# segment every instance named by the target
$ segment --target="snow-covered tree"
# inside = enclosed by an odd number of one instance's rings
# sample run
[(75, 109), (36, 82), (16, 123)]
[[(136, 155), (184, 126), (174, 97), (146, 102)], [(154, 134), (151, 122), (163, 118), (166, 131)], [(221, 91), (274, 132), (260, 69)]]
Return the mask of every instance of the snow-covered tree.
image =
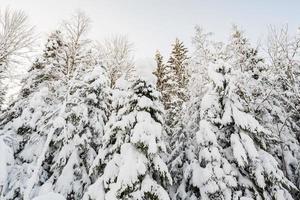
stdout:
[(188, 132), (191, 134), (195, 134), (199, 129), (200, 115), (200, 109), (201, 101), (206, 92), (208, 83), (210, 82), (207, 71), (208, 65), (210, 62), (214, 61), (216, 57), (224, 56), (225, 52), (224, 50), (225, 46), (223, 43), (212, 40), (212, 33), (207, 32), (202, 28), (196, 25), (195, 30), (195, 34), (192, 40), (193, 45), (194, 49), (188, 69), (188, 73), (190, 76), (187, 89), (188, 94), (189, 98), (185, 105), (185, 108), (183, 112), (183, 120)]
[[(51, 114), (51, 118), (47, 121), (46, 125), (49, 130), (44, 146), (43, 150), (40, 155), (33, 175), (29, 181), (24, 198), (27, 198), (34, 195), (34, 184), (42, 184), (40, 191), (53, 190), (63, 195), (68, 199), (81, 199), (85, 190), (91, 182), (88, 175), (88, 171), (99, 147), (100, 141), (103, 134), (103, 127), (108, 117), (109, 91), (108, 92), (109, 83), (105, 73), (105, 69), (87, 46), (88, 42), (83, 36), (87, 30), (88, 20), (82, 13), (78, 13), (72, 20), (64, 23), (64, 34), (67, 45), (66, 52), (66, 72), (64, 75), (65, 90), (60, 92), (58, 96), (61, 101), (56, 111)], [(49, 173), (42, 182), (39, 175), (43, 169)]]
[(163, 57), (159, 51), (156, 51), (155, 57), (156, 65), (156, 70), (152, 73), (157, 77), (156, 86), (156, 87), (158, 91), (162, 92), (163, 90), (164, 83), (163, 82), (165, 74), (165, 65), (163, 59)]
[[(178, 121), (174, 116), (177, 115), (181, 108), (179, 107), (183, 104), (183, 100), (179, 98), (180, 92), (180, 87), (179, 89), (180, 82), (175, 69), (173, 66), (169, 65), (163, 63), (163, 58), (162, 56), (158, 51), (155, 56), (155, 59), (157, 63), (157, 66), (155, 72), (153, 73), (156, 77), (157, 78), (156, 87), (159, 92), (161, 92), (162, 97), (162, 101), (167, 112), (167, 116), (166, 123), (169, 128), (174, 126)], [(171, 118), (174, 118), (172, 121)], [(171, 119), (169, 120), (167, 119), (169, 118)]]
[(238, 94), (243, 100), (244, 105), (243, 106), (254, 114), (257, 114), (257, 105), (261, 102), (264, 97), (265, 90), (263, 84), (265, 78), (266, 70), (266, 65), (262, 57), (258, 53), (258, 49), (252, 47), (250, 41), (246, 37), (243, 31), (239, 30), (237, 26), (233, 26), (229, 44), (227, 46), (227, 56), (231, 61), (232, 65), (236, 72), (237, 70), (240, 74), (237, 81), (236, 79), (237, 88), (239, 89)]
[(280, 169), (276, 160), (272, 155), (265, 151), (266, 143), (275, 139), (271, 133), (259, 124), (259, 123), (243, 106), (243, 101), (237, 93), (238, 89), (235, 81), (238, 80), (239, 73), (236, 73), (230, 62), (219, 59), (207, 68), (209, 76), (212, 81), (209, 89), (203, 99), (201, 105), (201, 118), (199, 130), (196, 135), (199, 151), (198, 158), (193, 161), (184, 173), (186, 182), (182, 185), (178, 195), (183, 199), (195, 199), (199, 198), (210, 199), (238, 199), (242, 198), (255, 199), (293, 199), (289, 191), (295, 188), (292, 183), (288, 181)]
[(8, 185), (7, 189), (4, 193), (5, 198), (12, 199), (22, 198), (26, 186), (26, 182), (31, 175), (34, 164), (43, 148), (44, 143), (48, 133), (46, 127), (45, 129), (44, 124), (48, 119), (48, 114), (57, 108), (58, 103), (60, 102), (57, 98), (57, 88), (63, 88), (62, 80), (64, 73), (64, 69), (60, 66), (65, 66), (64, 58), (64, 50), (65, 46), (61, 39), (61, 35), (60, 32), (55, 32), (49, 36), (43, 55), (34, 63), (29, 71), (27, 78), (24, 79), (18, 100), (9, 107), (7, 112), (1, 116), (1, 134), (7, 137), (14, 138), (10, 145), (16, 157), (16, 161), (10, 172), (9, 178), (7, 181)]
[(174, 134), (172, 136), (172, 151), (169, 156), (169, 167), (173, 180), (173, 185), (170, 189), (170, 194), (173, 199), (179, 198), (181, 196), (178, 194), (184, 191), (183, 186), (187, 180), (183, 173), (185, 172), (195, 158), (196, 154), (197, 146), (195, 139), (195, 135), (199, 128), (200, 117), (201, 101), (207, 88), (207, 84), (209, 81), (207, 73), (207, 64), (215, 59), (215, 57), (221, 54), (223, 45), (215, 42), (210, 39), (211, 33), (205, 33), (202, 28), (196, 27), (196, 33), (193, 39), (195, 50), (189, 66), (188, 67), (190, 78), (188, 84), (187, 90), (189, 98), (184, 107), (180, 112), (179, 116), (181, 116), (178, 124), (174, 130)]
[(164, 64), (160, 61), (162, 57), (157, 54), (157, 68), (155, 74), (157, 77), (157, 81), (156, 86), (160, 91), (162, 95), (162, 100), (164, 104), (166, 111), (166, 120), (163, 125), (165, 129), (168, 136), (168, 143), (167, 147), (168, 151), (167, 155), (168, 159), (170, 173), (172, 174), (174, 185), (168, 188), (172, 197), (173, 191), (176, 187), (177, 183), (182, 176), (181, 170), (182, 164), (182, 160), (185, 156), (183, 152), (185, 147), (185, 139), (183, 139), (187, 136), (183, 131), (183, 127), (181, 123), (180, 112), (181, 114), (181, 107), (183, 103), (183, 100), (179, 98), (178, 92), (180, 91), (179, 86), (179, 80), (176, 74), (175, 69), (168, 65)]
[(109, 82), (105, 70), (100, 64), (93, 66), (89, 66), (83, 65), (78, 67), (73, 77), (69, 82), (67, 98), (61, 106), (59, 113), (56, 120), (61, 121), (59, 125), (55, 124), (51, 124), (55, 130), (47, 155), (52, 157), (49, 167), (49, 172), (51, 176), (46, 184), (51, 184), (53, 190), (63, 195), (68, 199), (81, 199), (85, 190), (91, 182), (88, 172), (99, 148), (101, 139), (104, 133), (103, 128), (107, 120), (109, 112)]
[(183, 104), (188, 98), (187, 94), (187, 90), (188, 76), (187, 69), (188, 61), (187, 50), (184, 46), (183, 43), (176, 39), (175, 43), (172, 50), (170, 57), (167, 64), (163, 65), (161, 71), (162, 72), (161, 77), (157, 77), (161, 80), (159, 80), (162, 84), (161, 88), (162, 98), (166, 111), (166, 125), (170, 136), (176, 131), (174, 130), (181, 126), (179, 123), (181, 121), (180, 116)]
[(16, 162), (11, 171), (5, 198), (10, 199), (30, 199), (39, 193), (55, 191), (60, 193), (68, 199), (81, 199), (84, 191), (90, 183), (88, 171), (99, 148), (100, 141), (103, 134), (103, 128), (109, 113), (109, 84), (106, 74), (105, 69), (88, 46), (89, 42), (83, 36), (87, 29), (88, 20), (82, 13), (78, 13), (71, 21), (65, 21), (61, 32), (56, 32), (50, 35), (43, 54), (33, 65), (29, 72), (29, 77), (25, 79), (18, 101), (11, 105), (1, 122), (3, 127), (2, 132), (6, 135), (16, 137), (14, 150)]
[(185, 130), (182, 119), (182, 109), (184, 102), (188, 99), (187, 92), (188, 77), (187, 68), (188, 63), (187, 48), (184, 47), (183, 43), (176, 39), (175, 44), (172, 45), (172, 51), (169, 60), (165, 65), (163, 62), (162, 57), (158, 52), (156, 55), (157, 68), (155, 74), (157, 77), (157, 87), (162, 94), (162, 98), (166, 111), (166, 121), (164, 125), (166, 130), (168, 134), (168, 163), (171, 174), (174, 179), (174, 185), (169, 189), (172, 197), (173, 190), (177, 187), (177, 182), (181, 179), (182, 175), (183, 160), (187, 156), (183, 153), (186, 146), (185, 139), (188, 137)]
[(189, 77), (188, 76), (187, 70), (188, 62), (189, 58), (187, 54), (188, 52), (187, 48), (184, 45), (179, 39), (176, 39), (174, 44), (172, 46), (172, 51), (169, 59), (167, 63), (167, 65), (175, 70), (177, 78), (178, 78), (178, 83), (180, 91), (178, 92), (179, 98), (183, 100), (183, 101), (187, 99), (187, 93), (186, 91)]
[(259, 72), (260, 72), (264, 69), (263, 60), (259, 55), (258, 57), (258, 50), (255, 48), (251, 47), (251, 45), (249, 41), (245, 36), (243, 31), (239, 30), (237, 26), (233, 26), (231, 35), (230, 42), (227, 47), (230, 55), (229, 55), (233, 61), (236, 68), (243, 72), (248, 71), (255, 73), (255, 77), (259, 76)]
[(295, 184), (299, 187), (300, 185), (300, 150), (299, 146), (300, 142), (300, 138), (299, 133), (300, 129), (299, 112), (300, 108), (299, 95), (299, 91), (300, 83), (298, 78), (300, 74), (299, 67), (299, 49), (300, 38), (299, 33), (290, 37), (287, 26), (280, 29), (271, 28), (267, 43), (268, 61), (269, 61), (267, 71), (263, 84), (265, 91), (265, 95), (263, 100), (258, 106), (259, 115), (263, 122), (275, 133), (279, 136), (282, 142), (280, 145), (272, 146), (273, 153), (277, 158), (286, 176)]
[(160, 96), (153, 86), (142, 79), (138, 79), (133, 83), (127, 91), (121, 90), (116, 90), (113, 96), (113, 111), (105, 130), (103, 145), (99, 152), (92, 169), (92, 173), (99, 172), (99, 177), (93, 185), (89, 189), (85, 196), (86, 199), (112, 199), (133, 199), (140, 200), (144, 199), (153, 200), (168, 200), (169, 198), (166, 188), (172, 181), (166, 165), (162, 159), (161, 155), (165, 150), (163, 123), (163, 116), (164, 112), (163, 107), (160, 101)]
[[(169, 192), (171, 199), (177, 199), (177, 194), (176, 194), (179, 189), (179, 187), (184, 180), (184, 172), (186, 168), (190, 163), (191, 160), (194, 160), (195, 156), (195, 151), (194, 147), (195, 147), (193, 139), (193, 135), (189, 132), (187, 127), (184, 123), (184, 119), (180, 117), (180, 121), (177, 123), (176, 128), (177, 129), (173, 129), (173, 130), (169, 145), (169, 152), (167, 157), (169, 170), (173, 179), (173, 185), (169, 187)], [(184, 115), (184, 112), (179, 112), (183, 115)]]

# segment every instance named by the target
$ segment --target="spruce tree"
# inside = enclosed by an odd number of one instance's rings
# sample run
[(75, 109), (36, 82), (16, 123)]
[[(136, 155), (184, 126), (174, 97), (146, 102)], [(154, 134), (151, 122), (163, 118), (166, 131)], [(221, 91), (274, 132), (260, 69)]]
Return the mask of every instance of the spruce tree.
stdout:
[(156, 69), (153, 73), (157, 78), (156, 83), (156, 87), (158, 91), (162, 92), (163, 90), (164, 83), (163, 82), (165, 74), (165, 65), (163, 60), (163, 56), (161, 55), (159, 51), (156, 51), (155, 57), (156, 65)]
[(211, 40), (212, 33), (208, 33), (198, 26), (195, 26), (195, 34), (192, 41), (194, 49), (190, 63), (188, 67), (188, 72), (190, 75), (187, 90), (189, 98), (186, 103), (183, 112), (183, 122), (190, 137), (196, 133), (199, 129), (200, 115), (201, 105), (201, 101), (207, 90), (207, 86), (210, 81), (208, 75), (208, 67), (209, 63), (213, 61), (217, 58), (223, 56), (226, 52), (225, 44)]
[(189, 169), (191, 164), (195, 159), (197, 155), (197, 147), (198, 145), (195, 140), (195, 135), (199, 128), (201, 104), (201, 101), (207, 89), (207, 83), (209, 82), (207, 72), (207, 64), (216, 57), (222, 54), (223, 45), (217, 43), (210, 40), (210, 34), (204, 33), (202, 29), (196, 26), (196, 34), (193, 39), (195, 50), (188, 69), (190, 76), (187, 89), (189, 98), (180, 113), (181, 118), (180, 123), (175, 130), (174, 136), (172, 138), (173, 144), (172, 142), (173, 149), (169, 157), (169, 168), (173, 178), (173, 185), (170, 192), (172, 199), (179, 199), (184, 197), (189, 189), (186, 192), (185, 184), (189, 178), (183, 174)]
[(107, 120), (109, 112), (109, 81), (104, 69), (101, 65), (97, 64), (93, 66), (82, 65), (78, 67), (69, 83), (68, 97), (65, 101), (64, 105), (61, 105), (62, 109), (57, 117), (61, 122), (60, 126), (52, 125), (55, 130), (52, 142), (50, 144), (48, 155), (54, 157), (49, 164), (49, 173), (52, 175), (46, 183), (52, 185), (54, 191), (60, 193), (68, 199), (81, 199), (86, 189), (91, 182), (88, 172), (99, 148), (101, 139), (104, 133), (103, 128)]
[[(65, 64), (61, 67), (65, 69), (62, 79), (64, 84), (64, 90), (58, 90), (57, 96), (60, 100), (57, 109), (52, 112), (45, 124), (45, 128), (49, 129), (44, 146), (35, 165), (33, 174), (28, 182), (23, 198), (28, 199), (40, 192), (49, 191), (54, 190), (62, 194), (68, 199), (81, 199), (84, 191), (90, 182), (87, 171), (90, 166), (96, 151), (97, 151), (100, 138), (102, 134), (102, 127), (106, 120), (107, 109), (106, 102), (108, 98), (102, 101), (98, 100), (104, 98), (108, 84), (105, 83), (107, 79), (103, 74), (104, 68), (99, 65), (89, 45), (89, 41), (83, 37), (88, 25), (88, 20), (82, 13), (78, 13), (71, 21), (65, 21), (63, 30), (66, 46), (65, 53), (66, 55)], [(47, 176), (40, 176), (40, 172), (44, 170), (48, 172)], [(98, 123), (95, 122), (97, 118)]]
[(189, 59), (187, 55), (187, 48), (184, 47), (183, 43), (176, 39), (175, 44), (172, 45), (173, 47), (170, 57), (166, 65), (165, 76), (166, 82), (164, 92), (170, 96), (168, 103), (166, 107), (167, 111), (166, 121), (166, 125), (168, 132), (169, 137), (168, 139), (169, 143), (168, 144), (169, 148), (168, 165), (172, 176), (174, 180), (174, 185), (170, 188), (170, 192), (171, 196), (175, 196), (173, 194), (180, 182), (183, 176), (183, 169), (185, 165), (185, 161), (187, 160), (189, 148), (187, 148), (190, 142), (185, 139), (189, 137), (185, 125), (183, 121), (183, 107), (186, 105), (184, 104), (188, 99), (188, 91), (187, 87), (188, 83), (188, 75), (187, 68)]
[(176, 124), (180, 121), (178, 117), (183, 104), (187, 99), (187, 92), (188, 76), (187, 69), (188, 61), (187, 50), (184, 46), (183, 43), (176, 39), (175, 43), (172, 50), (170, 57), (166, 65), (163, 62), (163, 58), (159, 52), (156, 53), (155, 58), (157, 65), (156, 71), (154, 73), (157, 77), (157, 81), (156, 85), (159, 91), (161, 92), (162, 96), (163, 103), (167, 112), (166, 117), (166, 123), (169, 129), (174, 128)]
[(178, 91), (178, 97), (184, 101), (188, 98), (187, 95), (186, 89), (188, 82), (188, 76), (187, 69), (189, 57), (187, 55), (188, 51), (187, 49), (182, 42), (178, 39), (176, 39), (174, 44), (172, 46), (173, 48), (169, 59), (167, 65), (171, 68), (175, 70), (178, 81), (178, 83), (180, 91)]
[[(153, 74), (157, 77), (156, 86), (157, 90), (161, 92), (162, 97), (162, 101), (167, 112), (177, 113), (175, 112), (178, 111), (179, 107), (182, 103), (182, 100), (178, 97), (179, 95), (179, 78), (177, 77), (175, 68), (169, 65), (163, 63), (163, 58), (162, 56), (158, 51), (155, 56), (155, 58), (157, 65), (156, 70)], [(167, 122), (165, 123), (168, 123), (168, 119)]]
[[(181, 126), (179, 122), (180, 122), (180, 117), (183, 104), (187, 99), (187, 85), (188, 81), (187, 64), (188, 59), (187, 54), (187, 50), (184, 46), (183, 43), (176, 39), (175, 43), (172, 50), (169, 60), (166, 65), (160, 65), (158, 70), (160, 71), (160, 76), (158, 76), (158, 81), (161, 85), (157, 88), (161, 88), (162, 98), (166, 111), (166, 126), (168, 134), (171, 136), (176, 129)], [(173, 144), (176, 139), (177, 140), (178, 139), (174, 138)], [(158, 71), (154, 74), (158, 75)]]
[(275, 158), (266, 151), (266, 143), (274, 139), (272, 134), (260, 125), (258, 121), (243, 107), (243, 101), (237, 93), (235, 78), (239, 75), (230, 64), (230, 62), (218, 59), (215, 63), (209, 66), (208, 73), (212, 82), (208, 91), (204, 97), (201, 104), (201, 115), (200, 128), (196, 135), (199, 150), (198, 159), (195, 159), (185, 173), (184, 192), (181, 193), (182, 199), (195, 199), (199, 198), (210, 199), (237, 199), (241, 198), (258, 199), (293, 199), (289, 190), (293, 190), (293, 184), (287, 180), (279, 168)]
[(234, 25), (231, 35), (230, 41), (227, 47), (227, 54), (234, 69), (240, 73), (237, 81), (239, 92), (238, 90), (239, 95), (244, 101), (244, 107), (248, 109), (255, 114), (257, 114), (257, 104), (263, 100), (263, 96), (264, 90), (262, 84), (264, 81), (264, 75), (266, 71), (266, 65), (262, 57), (258, 53), (258, 49), (253, 48), (250, 43), (248, 39), (245, 37), (244, 33), (235, 26)]
[(30, 199), (41, 193), (55, 191), (60, 193), (68, 199), (81, 199), (84, 192), (91, 181), (88, 175), (88, 171), (99, 148), (100, 141), (103, 134), (103, 128), (109, 113), (109, 85), (104, 68), (95, 56), (86, 39), (82, 38), (82, 34), (86, 31), (87, 20), (81, 13), (74, 18), (78, 21), (65, 22), (63, 33), (56, 32), (50, 36), (45, 48), (44, 54), (35, 62), (29, 72), (29, 76), (24, 82), (18, 101), (10, 107), (8, 112), (1, 121), (3, 125), (3, 132), (14, 137), (15, 146), (16, 163), (11, 171), (11, 179), (5, 195), (6, 199)]
[[(298, 104), (297, 92), (298, 88), (297, 83), (294, 79), (299, 73), (297, 69), (296, 58), (292, 56), (296, 54), (297, 50), (296, 43), (300, 40), (295, 37), (291, 41), (284, 35), (277, 35), (269, 41), (276, 40), (268, 45), (272, 45), (268, 51), (273, 60), (271, 65), (265, 62), (258, 54), (257, 49), (252, 48), (248, 40), (240, 30), (234, 26), (231, 37), (231, 41), (228, 47), (233, 65), (241, 72), (237, 81), (239, 95), (244, 101), (244, 107), (254, 114), (258, 120), (276, 135), (280, 138), (280, 142), (268, 143), (268, 149), (276, 159), (285, 176), (297, 186), (297, 177), (299, 162), (299, 140), (297, 140), (297, 133), (299, 129), (297, 113), (297, 106), (292, 106)], [(276, 49), (286, 46), (286, 49)]]
[(113, 112), (107, 124), (102, 147), (99, 152), (92, 169), (93, 173), (98, 172), (100, 176), (94, 184), (85, 195), (85, 199), (129, 199), (168, 200), (169, 198), (166, 188), (172, 181), (166, 165), (160, 156), (165, 150), (163, 123), (163, 107), (160, 101), (160, 96), (153, 86), (140, 78), (130, 85), (129, 91), (120, 90), (114, 93), (113, 104)]
[[(7, 189), (4, 193), (4, 198), (11, 199), (22, 199), (26, 185), (26, 182), (32, 174), (33, 169), (39, 155), (43, 148), (43, 145), (47, 137), (48, 131), (45, 125), (51, 112), (56, 109), (60, 101), (57, 97), (57, 88), (63, 89), (64, 85), (62, 82), (63, 72), (65, 70), (60, 67), (64, 65), (64, 51), (65, 45), (62, 40), (60, 32), (55, 32), (49, 36), (43, 55), (39, 58), (38, 58), (29, 71), (27, 78), (23, 80), (23, 86), (20, 92), (18, 99), (8, 108), (6, 113), (1, 116), (1, 133), (5, 136), (13, 139), (10, 144), (15, 154), (16, 160), (11, 169), (8, 181), (8, 185)], [(45, 171), (40, 174), (44, 175)]]

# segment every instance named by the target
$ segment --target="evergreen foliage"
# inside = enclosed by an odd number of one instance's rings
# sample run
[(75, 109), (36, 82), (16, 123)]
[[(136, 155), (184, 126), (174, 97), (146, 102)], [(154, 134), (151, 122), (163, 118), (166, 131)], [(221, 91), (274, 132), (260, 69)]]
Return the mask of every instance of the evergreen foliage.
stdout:
[[(125, 91), (120, 90), (114, 94), (113, 103), (113, 112), (107, 125), (104, 137), (103, 146), (98, 153), (93, 170), (101, 174), (96, 182), (90, 189), (86, 195), (86, 199), (110, 199), (131, 199), (168, 200), (169, 196), (166, 190), (167, 186), (173, 182), (161, 155), (166, 150), (164, 141), (163, 118), (163, 108), (160, 102), (160, 95), (154, 88), (144, 80), (138, 79)], [(99, 187), (98, 190), (93, 187)]]

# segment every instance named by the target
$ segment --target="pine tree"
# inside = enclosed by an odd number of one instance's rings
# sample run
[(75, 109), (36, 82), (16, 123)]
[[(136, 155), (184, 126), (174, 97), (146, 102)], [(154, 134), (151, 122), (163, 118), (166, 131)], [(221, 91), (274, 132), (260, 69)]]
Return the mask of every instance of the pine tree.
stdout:
[(165, 74), (165, 65), (163, 60), (163, 56), (161, 55), (159, 51), (156, 51), (155, 57), (156, 65), (156, 69), (154, 73), (153, 74), (157, 77), (156, 86), (157, 90), (161, 92), (163, 91), (164, 82), (163, 84), (163, 82)]
[(165, 66), (164, 75), (162, 79), (163, 84), (163, 88), (162, 92), (163, 100), (167, 114), (166, 115), (166, 123), (168, 127), (172, 133), (171, 129), (176, 128), (176, 124), (181, 120), (179, 118), (183, 103), (187, 100), (187, 87), (188, 79), (187, 68), (188, 62), (187, 50), (184, 46), (183, 43), (176, 39), (175, 43), (172, 50), (170, 58)]
[(184, 192), (182, 192), (182, 199), (204, 198), (205, 199), (237, 199), (241, 198), (258, 199), (293, 199), (290, 194), (289, 190), (293, 189), (293, 185), (285, 178), (276, 161), (272, 155), (265, 151), (266, 143), (275, 138), (269, 131), (262, 127), (259, 123), (243, 106), (243, 101), (237, 93), (238, 90), (236, 86), (235, 77), (239, 75), (230, 64), (222, 59), (218, 59), (213, 65), (209, 66), (209, 76), (212, 81), (210, 88), (204, 97), (201, 104), (201, 115), (200, 128), (196, 135), (199, 151), (198, 159), (195, 159), (185, 173), (187, 182), (183, 183)]
[(189, 57), (187, 55), (188, 51), (186, 47), (185, 49), (183, 42), (180, 42), (179, 39), (176, 39), (169, 59), (167, 65), (175, 71), (180, 91), (178, 91), (178, 97), (184, 101), (188, 98), (187, 96), (186, 89), (188, 81), (188, 77), (187, 70), (188, 61)]
[(182, 99), (181, 101), (178, 97), (179, 85), (179, 80), (177, 76), (176, 77), (176, 72), (174, 68), (170, 66), (163, 63), (163, 58), (162, 56), (158, 51), (155, 56), (155, 59), (157, 63), (156, 71), (153, 74), (157, 77), (156, 88), (161, 92), (162, 96), (162, 101), (166, 110), (170, 110), (170, 111), (174, 110), (182, 104)]
[(185, 156), (184, 150), (186, 146), (185, 139), (187, 136), (185, 129), (182, 122), (182, 108), (183, 104), (187, 99), (187, 92), (188, 76), (187, 69), (188, 61), (187, 50), (182, 43), (177, 38), (172, 50), (171, 55), (166, 65), (163, 63), (163, 59), (159, 52), (157, 52), (156, 56), (157, 67), (154, 73), (157, 77), (157, 81), (156, 85), (158, 89), (162, 94), (162, 98), (166, 112), (166, 118), (165, 129), (169, 136), (168, 141), (168, 147), (170, 154), (168, 157), (169, 168), (173, 178), (174, 178), (174, 186), (169, 189), (173, 191), (182, 176), (182, 170), (183, 164), (182, 159), (185, 159), (186, 155)]
[[(153, 74), (157, 76), (156, 88), (161, 92), (162, 96), (162, 100), (164, 104), (164, 106), (168, 113), (168, 116), (173, 117), (180, 109), (180, 105), (182, 105), (182, 100), (178, 97), (179, 85), (179, 80), (176, 74), (175, 68), (170, 66), (171, 65), (165, 65), (163, 62), (163, 58), (162, 56), (158, 51), (155, 57), (157, 62), (157, 66), (156, 70)], [(167, 120), (167, 123), (168, 127), (174, 126), (170, 124), (177, 124), (172, 121)]]
[(130, 86), (129, 91), (116, 91), (113, 100), (113, 111), (109, 121), (107, 124), (103, 143), (103, 147), (99, 152), (92, 169), (99, 172), (100, 176), (93, 186), (91, 186), (84, 199), (139, 199), (157, 200), (158, 199), (169, 200), (169, 195), (165, 189), (172, 181), (166, 165), (160, 156), (165, 150), (163, 124), (163, 108), (160, 102), (160, 95), (153, 87), (144, 80), (139, 79)]
[(172, 50), (171, 55), (166, 65), (163, 62), (163, 58), (159, 52), (156, 53), (155, 58), (157, 65), (156, 71), (154, 73), (157, 77), (157, 89), (161, 92), (162, 96), (163, 103), (167, 112), (166, 123), (169, 128), (174, 128), (179, 121), (178, 116), (184, 101), (188, 100), (187, 99), (187, 90), (188, 76), (187, 69), (188, 61), (187, 50), (184, 46), (183, 43), (176, 39), (175, 43)]
[[(170, 173), (172, 174), (174, 185), (169, 189), (172, 197), (174, 188), (176, 187), (177, 183), (182, 175), (181, 171), (182, 164), (179, 160), (184, 159), (183, 149), (185, 148), (185, 144), (181, 143), (186, 140), (184, 140), (185, 134), (182, 134), (182, 128), (180, 118), (181, 107), (183, 103), (183, 100), (179, 98), (179, 80), (176, 74), (175, 68), (168, 65), (163, 64), (162, 57), (159, 53), (156, 54), (157, 68), (154, 73), (157, 78), (156, 86), (162, 95), (162, 100), (167, 113), (166, 116), (166, 121), (164, 125), (165, 130), (168, 135), (168, 139), (169, 143), (167, 146), (168, 151), (168, 158)], [(172, 137), (172, 144), (171, 142)]]

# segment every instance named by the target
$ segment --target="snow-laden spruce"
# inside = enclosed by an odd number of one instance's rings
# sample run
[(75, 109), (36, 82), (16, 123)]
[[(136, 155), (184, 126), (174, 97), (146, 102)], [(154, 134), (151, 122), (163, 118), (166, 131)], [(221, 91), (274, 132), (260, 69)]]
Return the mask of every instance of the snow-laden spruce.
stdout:
[(24, 82), (20, 95), (17, 101), (9, 107), (8, 111), (1, 119), (1, 135), (6, 136), (3, 141), (14, 138), (10, 144), (16, 157), (15, 164), (7, 170), (9, 174), (3, 194), (6, 199), (30, 199), (41, 193), (54, 191), (60, 193), (68, 199), (81, 199), (84, 191), (91, 182), (88, 172), (99, 148), (104, 126), (109, 114), (109, 83), (105, 69), (94, 56), (92, 51), (86, 51), (78, 45), (78, 49), (70, 48), (71, 43), (65, 43), (66, 39), (59, 31), (51, 34), (46, 45), (44, 53), (33, 65), (29, 71), (28, 78)]
[(199, 148), (199, 154), (197, 158), (184, 173), (187, 181), (184, 185), (184, 191), (181, 199), (238, 199), (242, 198), (253, 199), (278, 199), (276, 200), (293, 199), (289, 190), (294, 188), (293, 184), (288, 181), (284, 176), (283, 172), (279, 168), (275, 158), (265, 151), (266, 142), (264, 138), (269, 139), (273, 139), (272, 134), (260, 125), (256, 119), (244, 110), (241, 102), (241, 98), (237, 95), (236, 90), (235, 78), (239, 75), (235, 73), (231, 65), (220, 59), (210, 65), (208, 74), (212, 82), (208, 91), (204, 97), (201, 104), (201, 116), (200, 127), (196, 137)]
[(168, 134), (168, 161), (169, 169), (173, 177), (174, 185), (172, 188), (169, 188), (171, 195), (175, 192), (171, 192), (176, 188), (178, 182), (182, 179), (182, 169), (184, 162), (181, 160), (186, 160), (185, 150), (186, 148), (187, 142), (186, 138), (190, 137), (186, 133), (182, 118), (183, 114), (182, 108), (184, 107), (184, 103), (188, 98), (187, 88), (188, 80), (187, 67), (188, 63), (187, 49), (177, 38), (175, 42), (172, 46), (172, 51), (169, 59), (166, 65), (163, 62), (163, 58), (158, 51), (156, 57), (157, 67), (154, 73), (157, 77), (157, 81), (156, 85), (158, 89), (162, 94), (162, 98), (166, 111), (166, 121), (164, 126)]
[(165, 150), (163, 123), (163, 118), (164, 110), (160, 100), (160, 96), (153, 86), (143, 80), (139, 79), (128, 88), (116, 90), (113, 96), (113, 110), (110, 119), (106, 126), (103, 144), (103, 146), (100, 150), (90, 173), (99, 174), (98, 178), (85, 195), (84, 199), (92, 199), (101, 200), (108, 199), (113, 200), (122, 199), (143, 200), (141, 199), (156, 200), (169, 200), (169, 196), (167, 192), (166, 188), (172, 181), (166, 165), (162, 159), (161, 155)]
[(108, 89), (109, 83), (104, 70), (102, 66), (98, 64), (94, 66), (78, 66), (73, 77), (69, 82), (69, 88), (66, 95), (65, 100), (61, 106), (59, 113), (55, 118), (53, 124), (48, 123), (54, 131), (53, 138), (49, 147), (48, 154), (52, 156), (51, 164), (49, 162), (49, 172), (52, 176), (47, 180), (46, 185), (51, 185), (53, 190), (64, 196), (68, 199), (81, 199), (85, 190), (91, 181), (88, 172), (99, 148), (100, 142), (104, 132), (103, 128), (106, 122), (109, 111), (109, 107), (108, 102), (110, 98)]
[(166, 126), (172, 129), (180, 121), (179, 117), (179, 113), (184, 102), (188, 99), (187, 95), (187, 89), (188, 77), (187, 68), (188, 62), (187, 49), (182, 42), (177, 39), (172, 46), (172, 51), (169, 60), (165, 65), (162, 56), (158, 51), (155, 56), (157, 65), (154, 73), (157, 77), (157, 81), (156, 85), (157, 89), (161, 92), (162, 96), (162, 100), (166, 110)]
[[(61, 39), (60, 32), (51, 34), (46, 45), (44, 53), (33, 65), (29, 71), (27, 78), (23, 82), (23, 86), (20, 92), (19, 97), (15, 103), (13, 103), (1, 117), (1, 131), (0, 135), (4, 135), (5, 138), (12, 138), (8, 144), (16, 158), (14, 165), (8, 165), (10, 169), (8, 177), (6, 181), (7, 185), (5, 190), (2, 192), (3, 198), (12, 199), (22, 198), (26, 187), (26, 183), (31, 175), (38, 157), (43, 148), (43, 145), (47, 137), (48, 131), (45, 127), (45, 122), (47, 122), (49, 115), (52, 111), (56, 110), (59, 102), (57, 98), (57, 88), (63, 89), (63, 85), (61, 81), (62, 74), (62, 70), (60, 66), (64, 64), (64, 62), (62, 58), (64, 53), (64, 45)], [(44, 175), (44, 171), (40, 171), (41, 177)]]
[[(295, 116), (299, 113), (296, 108), (299, 103), (298, 93), (299, 83), (295, 80), (299, 73), (298, 66), (295, 56), (300, 49), (296, 47), (299, 40), (299, 36), (289, 39), (285, 32), (282, 32), (280, 36), (271, 34), (269, 37), (268, 51), (272, 61), (264, 60), (258, 55), (258, 50), (251, 47), (249, 40), (245, 37), (243, 32), (234, 27), (228, 47), (230, 56), (233, 63), (234, 68), (239, 71), (240, 75), (236, 82), (238, 89), (238, 93), (243, 102), (244, 108), (255, 114), (256, 118), (275, 135), (280, 138), (280, 142), (269, 142), (267, 145), (268, 150), (276, 159), (285, 176), (296, 185), (299, 184), (299, 160), (300, 156), (299, 141), (297, 137), (299, 130), (298, 120)], [(295, 191), (294, 195), (296, 199), (297, 192)]]
[(189, 99), (185, 102), (183, 107), (179, 113), (180, 119), (175, 129), (173, 129), (174, 133), (171, 140), (174, 141), (173, 150), (169, 157), (169, 167), (174, 183), (170, 190), (170, 194), (173, 199), (177, 199), (184, 198), (186, 192), (185, 183), (187, 180), (185, 179), (184, 172), (195, 158), (197, 151), (197, 146), (195, 138), (195, 134), (199, 129), (200, 115), (201, 101), (207, 89), (207, 83), (209, 82), (207, 72), (207, 64), (218, 56), (224, 53), (224, 45), (220, 43), (216, 43), (210, 39), (211, 33), (206, 33), (199, 27), (195, 27), (196, 32), (193, 38), (193, 43), (195, 50), (192, 55), (191, 61), (187, 67), (188, 79), (188, 84), (186, 89)]

